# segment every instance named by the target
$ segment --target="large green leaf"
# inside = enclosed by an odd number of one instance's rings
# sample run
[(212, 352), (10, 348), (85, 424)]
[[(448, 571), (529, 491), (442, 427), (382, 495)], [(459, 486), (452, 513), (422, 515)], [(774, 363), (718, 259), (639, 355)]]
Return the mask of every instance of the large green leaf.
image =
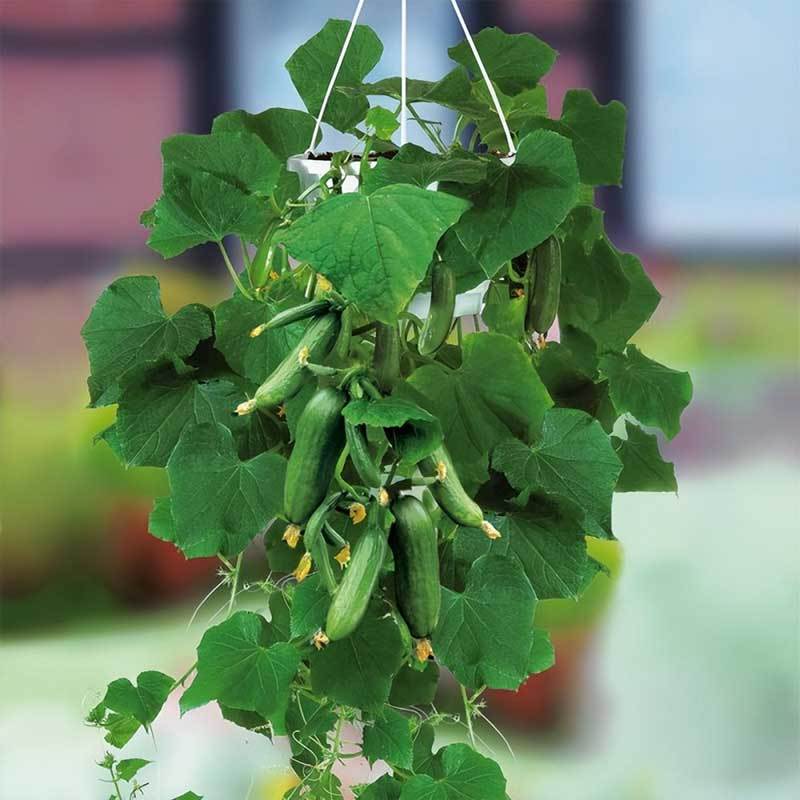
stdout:
[(207, 630), (198, 647), (197, 675), (180, 700), (181, 713), (185, 713), (214, 700), (236, 709), (256, 712), (267, 719), (285, 709), (289, 700), (289, 688), (300, 663), (299, 653), (292, 645), (275, 640), (266, 619), (250, 611), (239, 611), (224, 622)]
[(319, 575), (316, 573), (311, 575), (296, 586), (292, 595), (291, 614), (291, 637), (310, 639), (314, 633), (324, 627), (326, 616), (331, 600), (331, 595), (321, 581)]
[(688, 373), (669, 368), (647, 357), (635, 345), (628, 345), (624, 354), (618, 353), (608, 353), (600, 358), (600, 371), (609, 380), (611, 398), (618, 412), (631, 414), (644, 424), (658, 427), (671, 439), (680, 431), (680, 415), (692, 399), (692, 382)]
[(472, 184), (480, 182), (486, 175), (486, 162), (465, 151), (450, 151), (444, 155), (434, 154), (414, 144), (406, 144), (391, 158), (378, 158), (376, 165), (363, 174), (363, 190), (368, 194), (384, 186), (399, 183), (411, 184), (423, 189), (438, 181)]
[(365, 787), (357, 796), (358, 800), (399, 800), (402, 788), (402, 783), (390, 775), (385, 774), (372, 783)]
[(472, 687), (483, 685), (500, 689), (517, 689), (528, 675), (528, 663), (533, 633), (532, 622), (537, 599), (524, 572), (515, 560), (497, 555), (485, 555), (476, 560), (467, 576), (464, 592), (460, 594), (443, 587), (439, 621), (432, 637), (433, 648), (438, 658), (454, 675), (460, 683)]
[(523, 132), (544, 128), (555, 131), (569, 138), (572, 142), (577, 160), (581, 183), (591, 186), (608, 185), (621, 185), (622, 179), (627, 112), (625, 106), (616, 100), (604, 105), (599, 104), (591, 92), (585, 89), (573, 89), (566, 92), (560, 120), (551, 120), (543, 116), (531, 120)]
[(262, 140), (273, 154), (283, 161), (292, 156), (304, 153), (310, 142), (315, 124), (314, 117), (302, 110), (281, 108), (271, 108), (257, 114), (251, 114), (243, 110), (229, 111), (218, 116), (213, 120), (212, 134), (241, 132), (246, 131), (256, 135)]
[(545, 415), (540, 438), (535, 445), (530, 446), (518, 440), (508, 440), (495, 448), (492, 458), (492, 467), (504, 473), (513, 487), (519, 491), (523, 503), (533, 491), (568, 500), (584, 512), (583, 524), (586, 534), (600, 538), (611, 537), (611, 512), (612, 494), (622, 467), (609, 439), (599, 422), (580, 410), (564, 408), (552, 408)]
[(399, 800), (506, 800), (506, 781), (499, 766), (492, 760), (479, 754), (465, 744), (451, 744), (439, 751), (436, 756), (441, 768), (440, 777), (435, 778), (429, 775), (414, 775), (403, 786)]
[(246, 192), (236, 186), (208, 172), (197, 172), (190, 175), (172, 171), (164, 180), (164, 193), (144, 219), (148, 227), (153, 228), (146, 244), (166, 258), (177, 256), (189, 248), (207, 242), (221, 243), (225, 236), (234, 233), (256, 241), (270, 213), (267, 201), (263, 198)]
[(430, 660), (421, 671), (415, 667), (404, 665), (395, 677), (392, 686), (389, 702), (392, 706), (403, 707), (428, 705), (433, 703), (437, 691), (440, 673), (438, 665)]
[(230, 556), (241, 552), (272, 518), (282, 511), (286, 461), (276, 453), (263, 453), (244, 462), (239, 459), (231, 432), (223, 425), (204, 423), (186, 428), (168, 462), (167, 469), (171, 490), (171, 509), (175, 527), (175, 543), (188, 558), (215, 555), (218, 551)]
[(402, 392), (411, 394), (441, 422), (446, 445), (462, 480), (468, 488), (473, 491), (488, 479), (489, 453), (497, 444), (511, 436), (525, 436), (530, 429), (538, 430), (546, 410), (553, 404), (522, 346), (511, 338), (495, 333), (480, 333), (464, 337), (463, 362), (458, 370), (449, 370), (441, 366), (427, 365), (415, 370)]
[(490, 554), (506, 556), (518, 562), (528, 578), (538, 599), (563, 598), (577, 598), (583, 584), (587, 561), (586, 543), (582, 533), (580, 517), (571, 510), (561, 509), (557, 506), (542, 503), (527, 511), (489, 518), (503, 537), (490, 541), (481, 532), (474, 529), (460, 528), (453, 541), (452, 552), (455, 559), (463, 564), (470, 564), (481, 555)]
[(164, 364), (151, 370), (135, 373), (130, 380), (125, 381), (119, 402), (116, 430), (122, 454), (128, 466), (165, 466), (186, 425), (208, 422), (227, 424), (232, 420), (232, 411), (241, 399), (241, 393), (232, 383), (225, 381), (198, 382), (192, 374), (179, 374), (172, 364)]
[(372, 711), (378, 711), (388, 700), (393, 676), (399, 669), (406, 654), (402, 635), (392, 616), (385, 616), (386, 608), (375, 602), (368, 611), (364, 619), (354, 633), (344, 639), (332, 642), (322, 650), (311, 654), (310, 659), (312, 686), (315, 692), (338, 703)]
[(442, 430), (438, 419), (427, 411), (407, 399), (395, 396), (374, 400), (363, 399), (351, 401), (343, 410), (343, 414), (348, 421), (355, 425), (364, 425), (383, 428), (390, 443), (396, 448), (402, 459), (410, 463), (417, 463), (435, 450), (442, 442)]
[(273, 192), (284, 161), (271, 151), (260, 137), (250, 132), (218, 132), (208, 135), (181, 134), (164, 139), (161, 146), (165, 175), (175, 170), (190, 175), (208, 173), (235, 186), (245, 192), (256, 192), (267, 195)]
[(428, 191), (407, 184), (398, 184), (379, 189), (369, 196), (353, 193), (336, 196), (325, 201), (292, 225), (282, 237), (291, 255), (310, 264), (329, 279), (344, 296), (376, 319), (391, 324), (409, 301), (427, 271), (437, 242), (444, 232), (455, 223), (468, 206), (466, 201), (443, 193)]
[(364, 756), (372, 765), (377, 761), (382, 761), (403, 769), (411, 769), (412, 765), (413, 744), (411, 719), (390, 707), (386, 707), (364, 726), (362, 751)]
[(555, 652), (549, 635), (546, 631), (539, 629), (534, 629), (534, 636), (529, 659), (528, 670), (530, 674), (537, 674), (547, 670), (553, 666), (555, 662)]
[(210, 310), (198, 304), (185, 306), (172, 316), (166, 314), (161, 303), (158, 279), (150, 276), (131, 276), (117, 279), (102, 292), (81, 331), (88, 352), (91, 369), (89, 387), (92, 404), (96, 406), (117, 402), (118, 382), (129, 369), (157, 360), (186, 357), (194, 351), (200, 341), (212, 335)]
[[(515, 134), (527, 129), (530, 122), (547, 113), (547, 98), (545, 88), (540, 85), (510, 97), (502, 93), (498, 93), (498, 98), (510, 131)], [(476, 101), (482, 101), (485, 105), (485, 110), (475, 117), (481, 140), (490, 150), (501, 152), (507, 151), (507, 141), (500, 118), (484, 84), (480, 83), (473, 86), (473, 96)]]
[(647, 433), (626, 419), (626, 430), (627, 438), (612, 437), (612, 444), (623, 465), (615, 490), (619, 492), (651, 491), (670, 492), (677, 492), (677, 484), (672, 463), (664, 461), (660, 453), (656, 436)]
[(578, 175), (574, 152), (568, 139), (549, 131), (536, 131), (522, 138), (512, 164), (508, 166), (496, 159), (489, 162), (486, 180), (476, 185), (448, 184), (448, 191), (471, 201), (473, 205), (461, 218), (453, 230), (466, 250), (474, 255), (487, 276), (492, 277), (509, 260), (539, 244), (554, 232), (575, 204), (578, 190)]
[[(324, 95), (345, 40), (350, 25), (347, 21), (330, 19), (322, 29), (294, 52), (285, 64), (294, 85), (310, 113), (316, 117), (320, 111)], [(341, 131), (348, 131), (364, 118), (369, 106), (365, 96), (343, 92), (341, 88), (360, 84), (378, 63), (382, 54), (383, 46), (374, 31), (366, 25), (356, 25), (324, 116), (324, 121)]]
[[(269, 320), (285, 307), (283, 302), (273, 306), (260, 301), (248, 299), (238, 293), (215, 307), (215, 346), (223, 355), (228, 364), (239, 374), (255, 384), (260, 384), (296, 346), (302, 336), (306, 326), (305, 322), (295, 323), (275, 329), (264, 330), (257, 338), (250, 335), (252, 331)], [(286, 302), (294, 303), (296, 299), (292, 294)]]
[[(508, 34), (495, 26), (480, 31), (473, 39), (475, 45), (491, 80), (504, 92), (512, 95), (534, 87), (550, 69), (555, 61), (557, 52), (531, 33)], [(450, 58), (468, 68), (476, 79), (482, 79), (476, 60), (466, 40), (448, 50)]]

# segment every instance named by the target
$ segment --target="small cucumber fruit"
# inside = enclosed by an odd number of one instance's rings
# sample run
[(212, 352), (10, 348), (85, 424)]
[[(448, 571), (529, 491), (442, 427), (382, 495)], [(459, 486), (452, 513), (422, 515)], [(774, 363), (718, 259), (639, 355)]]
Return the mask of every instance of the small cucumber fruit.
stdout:
[(441, 446), (430, 455), (421, 461), (418, 466), (423, 475), (438, 477), (437, 481), (428, 487), (442, 510), (455, 522), (462, 526), (480, 528), (489, 539), (500, 538), (501, 534), (484, 517), (480, 506), (471, 499), (464, 488), (445, 448)]
[(308, 351), (308, 359), (317, 363), (323, 361), (330, 351), (339, 332), (340, 322), (338, 313), (328, 313), (312, 322), (297, 345), (262, 384), (256, 392), (253, 400), (244, 403), (237, 409), (238, 413), (248, 413), (256, 409), (268, 409), (279, 405), (285, 400), (297, 393), (310, 375), (304, 368), (300, 356), (306, 347)]
[(378, 488), (382, 481), (382, 475), (371, 456), (363, 427), (346, 421), (345, 425), (346, 437), (349, 448), (351, 460), (359, 477), (365, 486), (372, 488)]
[(549, 330), (555, 320), (559, 305), (561, 278), (561, 258), (560, 245), (556, 236), (550, 236), (546, 241), (536, 247), (531, 258), (534, 269), (531, 278), (531, 287), (528, 293), (528, 303), (526, 313), (526, 330), (530, 332), (534, 331), (544, 334)]
[(373, 364), (376, 379), (379, 389), (386, 393), (390, 392), (400, 377), (400, 360), (401, 348), (399, 332), (396, 325), (389, 325), (382, 323), (377, 323)]
[(418, 350), (421, 355), (428, 356), (433, 355), (446, 340), (452, 325), (456, 294), (456, 279), (453, 270), (444, 262), (439, 261), (434, 264), (431, 273), (432, 285), (430, 310), (419, 337), (418, 344)]
[(307, 318), (320, 316), (330, 311), (331, 307), (330, 301), (324, 299), (322, 300), (314, 300), (285, 310), (280, 312), (271, 318), (265, 325), (265, 330), (277, 329)]
[(334, 474), (337, 461), (345, 444), (344, 421), (341, 412), (346, 402), (345, 394), (333, 388), (327, 387), (318, 390), (312, 397), (302, 412), (297, 424), (294, 447), (287, 464), (284, 494), (284, 515), (291, 524), (298, 526), (304, 525), (325, 497)]
[(406, 495), (393, 502), (391, 509), (395, 519), (391, 529), (389, 542), (394, 557), (396, 597), (397, 604), (412, 634), (417, 638), (428, 638), (437, 624), (441, 601), (437, 532), (430, 517), (423, 504), (412, 495)]
[(349, 565), (335, 592), (326, 620), (325, 632), (331, 641), (337, 641), (350, 635), (358, 626), (363, 618), (376, 585), (388, 550), (387, 532), (373, 522), (354, 548)]
[(342, 309), (340, 320), (340, 329), (334, 349), (336, 357), (341, 361), (346, 360), (349, 356), (353, 325), (352, 323), (354, 311), (352, 306), (348, 305)]

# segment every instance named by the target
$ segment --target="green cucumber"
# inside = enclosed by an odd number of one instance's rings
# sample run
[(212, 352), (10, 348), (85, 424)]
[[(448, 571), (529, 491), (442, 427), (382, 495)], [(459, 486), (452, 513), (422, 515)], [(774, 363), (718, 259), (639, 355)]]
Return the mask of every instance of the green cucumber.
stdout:
[(373, 488), (379, 487), (382, 482), (381, 471), (376, 465), (370, 453), (364, 431), (362, 426), (346, 422), (345, 424), (346, 438), (349, 446), (350, 458), (359, 477), (365, 486)]
[(544, 334), (549, 330), (555, 320), (559, 305), (561, 278), (561, 256), (559, 240), (552, 236), (533, 250), (532, 261), (534, 269), (528, 294), (528, 301), (526, 313), (526, 329), (529, 333), (534, 331)]
[(352, 323), (354, 311), (352, 306), (348, 305), (342, 309), (340, 317), (341, 326), (334, 349), (336, 357), (341, 361), (346, 360), (349, 356), (353, 325)]
[(399, 332), (396, 325), (389, 325), (377, 322), (373, 363), (376, 380), (380, 390), (386, 393), (390, 392), (400, 377), (400, 362), (401, 346)]
[(418, 345), (418, 351), (422, 356), (432, 356), (446, 340), (448, 336), (452, 325), (456, 294), (456, 280), (454, 271), (444, 262), (436, 262), (433, 267), (431, 277), (432, 281), (431, 302), (429, 313), (419, 336)]
[(373, 520), (368, 529), (355, 545), (348, 568), (334, 595), (326, 620), (325, 632), (331, 641), (340, 640), (350, 635), (360, 624), (369, 605), (370, 599), (375, 588), (388, 551), (387, 532)]
[(441, 602), (441, 589), (439, 581), (439, 563), (437, 533), (432, 521), (423, 504), (412, 495), (406, 495), (393, 502), (391, 509), (395, 519), (391, 529), (389, 542), (394, 558), (396, 599), (398, 607), (415, 638), (428, 638), (437, 624)]
[(331, 310), (331, 302), (323, 298), (323, 300), (314, 300), (285, 310), (280, 312), (273, 317), (265, 324), (264, 329), (267, 330), (280, 328), (301, 320), (322, 315)]
[(336, 464), (345, 444), (344, 421), (341, 412), (346, 402), (345, 394), (333, 388), (328, 387), (317, 390), (302, 412), (297, 424), (294, 446), (287, 465), (284, 493), (284, 515), (292, 525), (303, 526), (325, 497), (334, 475)]
[(304, 534), (304, 542), (306, 549), (311, 549), (316, 541), (320, 536), (328, 516), (342, 497), (344, 492), (334, 492), (327, 497), (317, 508), (308, 520)]
[(279, 405), (299, 391), (310, 376), (301, 363), (300, 355), (304, 348), (308, 348), (309, 360), (318, 363), (324, 360), (332, 348), (340, 327), (339, 313), (328, 313), (312, 322), (298, 344), (261, 385), (255, 394), (253, 400), (243, 404), (239, 413), (248, 413), (256, 409), (268, 409)]
[(438, 477), (437, 481), (428, 487), (439, 505), (449, 518), (458, 524), (467, 527), (479, 528), (491, 539), (500, 538), (500, 534), (484, 517), (480, 506), (466, 493), (454, 466), (444, 446), (440, 446), (432, 454), (421, 461), (418, 466), (423, 475)]
[(332, 565), (327, 545), (323, 537), (319, 535), (310, 546), (307, 545), (309, 551), (320, 575), (323, 584), (329, 593), (333, 594), (336, 590), (338, 586), (335, 573)]

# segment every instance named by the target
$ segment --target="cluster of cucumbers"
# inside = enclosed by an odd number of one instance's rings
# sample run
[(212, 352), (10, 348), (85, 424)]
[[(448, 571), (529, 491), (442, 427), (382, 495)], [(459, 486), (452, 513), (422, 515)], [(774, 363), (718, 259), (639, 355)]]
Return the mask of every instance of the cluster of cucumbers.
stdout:
[[(417, 643), (416, 652), (420, 660), (431, 655), (429, 638), (437, 623), (441, 601), (437, 528), (426, 506), (412, 494), (396, 491), (371, 451), (365, 426), (349, 423), (342, 413), (350, 397), (379, 398), (390, 392), (400, 377), (402, 346), (397, 326), (376, 323), (371, 370), (337, 370), (323, 365), (330, 356), (347, 355), (352, 331), (351, 310), (328, 299), (321, 298), (280, 313), (250, 335), (305, 319), (311, 319), (300, 341), (257, 390), (253, 398), (236, 409), (241, 414), (277, 408), (313, 379), (345, 374), (343, 381), (322, 381), (306, 405), (298, 419), (286, 473), (283, 515), (287, 523), (283, 538), (293, 548), (302, 540), (305, 550), (294, 574), (301, 581), (314, 569), (332, 597), (324, 629), (313, 638), (317, 647), (352, 635), (364, 617), (391, 548), (394, 564), (394, 600), (398, 611)], [(482, 529), (491, 539), (500, 536), (465, 490), (443, 445), (416, 465), (438, 507), (456, 524)], [(447, 339), (452, 326), (455, 295), (454, 273), (441, 261), (432, 269), (432, 302), (429, 316), (418, 330), (417, 347), (422, 356), (433, 355)], [(349, 507), (352, 521), (365, 526), (353, 549), (327, 520), (334, 511)], [(359, 482), (358, 489), (334, 479), (348, 457)], [(330, 547), (339, 548), (334, 560), (330, 558)], [(410, 489), (408, 480), (398, 485)]]

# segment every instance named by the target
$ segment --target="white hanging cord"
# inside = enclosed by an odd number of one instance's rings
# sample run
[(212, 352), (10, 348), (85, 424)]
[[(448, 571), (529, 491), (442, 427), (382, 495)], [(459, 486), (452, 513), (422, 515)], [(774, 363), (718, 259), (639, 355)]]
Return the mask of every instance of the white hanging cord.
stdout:
[(306, 152), (308, 154), (312, 153), (314, 149), (317, 136), (319, 132), (324, 114), (342, 65), (359, 17), (364, 4), (366, 0), (359, 0), (349, 28), (328, 86), (318, 115), (316, 119), (314, 130), (312, 134), (311, 140)]
[(401, 97), (400, 120), (400, 136), (401, 146), (407, 144), (407, 119), (408, 115), (407, 110), (407, 0), (401, 0)]
[(451, 0), (451, 4), (465, 35), (470, 48), (477, 63), (482, 76), (499, 117), (502, 128), (507, 142), (508, 150), (508, 155), (514, 155), (516, 151), (514, 146), (512, 137), (504, 114), (495, 90), (494, 86), (489, 77), (486, 69), (483, 63), (458, 5), (457, 0)]

